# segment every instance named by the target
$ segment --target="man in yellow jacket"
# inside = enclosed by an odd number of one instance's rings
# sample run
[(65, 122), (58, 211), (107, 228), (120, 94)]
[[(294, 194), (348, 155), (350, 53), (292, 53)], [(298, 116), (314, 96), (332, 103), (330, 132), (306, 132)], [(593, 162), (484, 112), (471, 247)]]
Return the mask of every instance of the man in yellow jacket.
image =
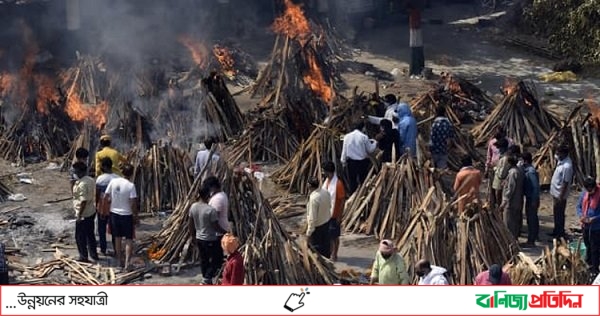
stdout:
[(112, 169), (114, 173), (122, 177), (123, 176), (119, 167), (121, 163), (126, 163), (126, 158), (122, 155), (115, 149), (111, 147), (111, 139), (109, 135), (102, 135), (100, 139), (100, 150), (96, 153), (95, 158), (95, 173), (96, 177), (102, 174), (101, 162), (103, 158), (108, 157), (112, 162)]

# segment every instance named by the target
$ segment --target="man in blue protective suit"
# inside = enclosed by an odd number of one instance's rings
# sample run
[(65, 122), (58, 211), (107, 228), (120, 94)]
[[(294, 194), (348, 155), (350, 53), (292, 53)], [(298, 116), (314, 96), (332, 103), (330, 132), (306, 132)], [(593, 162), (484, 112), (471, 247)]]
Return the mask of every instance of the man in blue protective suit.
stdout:
[(416, 157), (417, 149), (417, 137), (418, 133), (417, 128), (417, 122), (411, 111), (410, 106), (406, 103), (400, 103), (397, 108), (397, 112), (399, 120), (398, 126), (398, 130), (400, 135), (400, 139), (402, 146), (402, 153), (409, 151), (408, 152), (413, 156), (411, 157)]

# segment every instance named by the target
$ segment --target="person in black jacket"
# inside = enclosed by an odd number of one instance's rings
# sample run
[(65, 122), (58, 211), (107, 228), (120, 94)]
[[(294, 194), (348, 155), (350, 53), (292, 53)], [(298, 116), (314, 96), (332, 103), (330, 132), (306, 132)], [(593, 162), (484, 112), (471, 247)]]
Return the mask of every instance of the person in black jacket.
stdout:
[(382, 119), (380, 123), (380, 133), (376, 137), (378, 144), (379, 149), (383, 151), (381, 158), (382, 163), (388, 162), (392, 162), (392, 153), (394, 149), (395, 155), (396, 160), (400, 158), (400, 147), (401, 149), (400, 138), (398, 132), (393, 129), (393, 125), (391, 121), (386, 119)]

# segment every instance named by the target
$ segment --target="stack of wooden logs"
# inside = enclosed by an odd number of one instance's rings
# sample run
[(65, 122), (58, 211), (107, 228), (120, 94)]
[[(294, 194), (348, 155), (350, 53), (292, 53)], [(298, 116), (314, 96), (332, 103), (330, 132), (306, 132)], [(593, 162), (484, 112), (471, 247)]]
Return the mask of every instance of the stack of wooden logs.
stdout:
[(345, 174), (342, 170), (340, 159), (342, 146), (342, 138), (344, 134), (350, 131), (352, 123), (360, 118), (366, 111), (366, 105), (360, 97), (354, 97), (352, 101), (347, 101), (338, 106), (333, 109), (323, 125), (315, 124), (315, 128), (311, 134), (300, 146), (292, 158), (284, 165), (273, 173), (271, 177), (274, 182), (285, 187), (292, 192), (308, 193), (307, 180), (311, 177), (317, 177), (321, 183), (324, 180), (320, 171), (323, 162), (328, 161), (335, 162), (338, 177), (345, 181)]
[[(93, 125), (85, 123), (82, 128), (79, 135), (72, 144), (70, 150), (65, 156), (61, 169), (62, 172), (68, 171), (70, 167), (75, 158), (75, 153), (78, 148), (83, 148), (87, 149), (89, 153), (89, 157), (94, 158), (99, 146), (100, 131)], [(96, 172), (94, 163), (90, 163), (88, 170), (90, 174), (94, 174)]]
[(506, 131), (508, 137), (512, 139), (515, 143), (524, 146), (530, 146), (539, 147), (549, 138), (552, 131), (560, 126), (557, 118), (539, 103), (535, 93), (535, 87), (520, 80), (517, 84), (506, 87), (505, 91), (506, 95), (489, 116), (485, 120), (482, 124), (475, 127), (472, 131), (477, 146), (484, 144), (493, 138), (499, 127), (503, 127)]
[(537, 259), (533, 259), (523, 253), (519, 253), (505, 268), (511, 276), (511, 280), (514, 285), (586, 285), (590, 284), (590, 276), (588, 267), (578, 248), (574, 249), (570, 249), (567, 243), (555, 239), (553, 243), (553, 249), (545, 248), (541, 256)]
[(136, 185), (140, 199), (140, 211), (153, 213), (164, 210), (173, 210), (178, 203), (186, 198), (186, 194), (190, 190), (193, 180), (193, 176), (190, 172), (190, 168), (193, 164), (186, 151), (169, 144), (155, 144), (140, 157), (139, 153), (135, 149), (129, 156), (129, 160), (135, 168), (134, 173), (133, 180)]
[[(433, 175), (427, 170), (420, 169), (417, 165), (415, 160), (405, 155), (396, 164), (388, 163), (384, 164), (379, 172), (372, 169), (367, 179), (352, 196), (347, 202), (341, 225), (348, 231), (355, 233), (373, 234), (378, 238), (398, 239), (406, 230), (411, 214), (411, 209), (419, 206), (427, 197), (430, 186), (439, 186)], [(435, 194), (441, 193), (436, 190)]]
[[(220, 158), (217, 163), (208, 167), (205, 175), (215, 175), (220, 179), (224, 190), (228, 194), (230, 205), (230, 219), (232, 223), (232, 231), (244, 245), (241, 250), (245, 258), (246, 274), (246, 284), (331, 284), (338, 280), (331, 263), (312, 251), (306, 246), (296, 243), (281, 226), (267, 200), (263, 197), (255, 180), (248, 174), (240, 170), (232, 171)], [(183, 262), (187, 260), (198, 260), (199, 254), (187, 229), (189, 222), (188, 212), (197, 195), (202, 176), (194, 182), (185, 200), (181, 201), (160, 232), (152, 238), (143, 243), (147, 246), (153, 243), (154, 254), (149, 255), (159, 262)], [(292, 261), (300, 264), (289, 265)], [(272, 249), (282, 250), (273, 253)]]
[(591, 119), (590, 115), (584, 117), (581, 112), (582, 106), (576, 106), (563, 122), (560, 128), (552, 133), (544, 145), (538, 150), (533, 159), (533, 162), (538, 171), (541, 185), (549, 185), (551, 180), (552, 175), (557, 162), (555, 158), (556, 151), (559, 146), (567, 146), (570, 150), (570, 157), (573, 161), (574, 172), (574, 180), (576, 184), (583, 185), (583, 180), (588, 175), (594, 177), (598, 174), (596, 161), (600, 161), (600, 146), (598, 143), (598, 135)]
[[(57, 249), (53, 260), (43, 262), (31, 267), (15, 262), (9, 262), (9, 268), (14, 271), (19, 271), (20, 275), (16, 279), (16, 284), (67, 284), (90, 285), (121, 285), (130, 283), (141, 278), (154, 268), (151, 266), (141, 266), (129, 272), (117, 272), (114, 268), (108, 267), (103, 267), (97, 264), (87, 263), (77, 261), (63, 254)], [(61, 273), (52, 273), (54, 272), (63, 272)]]
[(476, 204), (469, 204), (466, 211), (462, 214), (455, 214), (454, 209), (455, 201), (451, 203), (439, 198), (439, 194), (434, 193), (440, 189), (432, 187), (420, 207), (414, 209), (410, 217), (403, 236), (397, 241), (398, 248), (410, 267), (409, 272), (417, 282), (417, 278), (414, 274), (414, 263), (421, 259), (427, 259), (433, 264), (447, 269), (451, 284), (472, 284), (477, 274), (493, 264), (502, 264), (509, 261), (519, 250), (518, 243), (511, 235), (498, 214), (482, 208)]

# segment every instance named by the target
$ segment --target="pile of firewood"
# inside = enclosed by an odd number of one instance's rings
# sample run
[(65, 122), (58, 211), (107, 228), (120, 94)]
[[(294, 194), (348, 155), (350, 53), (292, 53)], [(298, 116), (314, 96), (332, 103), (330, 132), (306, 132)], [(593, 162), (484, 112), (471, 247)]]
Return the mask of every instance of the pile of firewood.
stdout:
[(372, 169), (367, 179), (346, 203), (345, 210), (342, 221), (342, 225), (347, 231), (355, 233), (373, 234), (378, 238), (398, 239), (404, 233), (409, 222), (411, 209), (418, 207), (427, 197), (428, 191), (431, 186), (439, 186), (433, 175), (426, 170), (420, 169), (417, 165), (415, 160), (405, 155), (395, 164), (385, 163), (379, 173)]
[(543, 254), (535, 260), (520, 252), (507, 266), (508, 272), (514, 285), (585, 285), (590, 284), (590, 276), (588, 267), (581, 255), (579, 249), (570, 249), (567, 243), (555, 239), (553, 243), (553, 249), (545, 248)]
[(269, 199), (269, 204), (272, 206), (274, 214), (276, 215), (279, 220), (283, 220), (295, 217), (306, 213), (306, 205), (307, 199), (306, 195), (300, 194), (292, 194), (288, 195), (280, 195), (273, 197)]
[(511, 235), (498, 214), (481, 208), (476, 204), (469, 204), (465, 213), (458, 215), (453, 211), (455, 202), (451, 203), (439, 198), (434, 192), (440, 190), (432, 187), (428, 195), (421, 205), (412, 212), (404, 233), (397, 243), (400, 252), (408, 263), (410, 274), (414, 276), (414, 263), (421, 259), (427, 259), (433, 264), (447, 269), (451, 284), (472, 284), (477, 274), (493, 264), (502, 264), (509, 261), (519, 250), (518, 243)]
[(151, 148), (144, 153), (141, 158), (135, 149), (129, 156), (129, 161), (135, 166), (133, 180), (136, 185), (140, 203), (140, 211), (153, 213), (163, 210), (173, 210), (178, 203), (186, 198), (187, 193), (190, 189), (193, 181), (193, 176), (190, 172), (190, 168), (193, 164), (186, 151), (168, 144), (154, 144)]
[(0, 202), (6, 202), (8, 198), (12, 193), (12, 190), (5, 184), (0, 180)]
[(65, 158), (61, 167), (62, 172), (68, 171), (70, 167), (75, 158), (75, 153), (78, 148), (83, 148), (87, 149), (91, 158), (90, 163), (88, 167), (88, 173), (93, 174), (96, 172), (94, 163), (91, 163), (92, 162), (99, 147), (99, 140), (101, 132), (94, 126), (86, 123), (80, 131), (79, 135), (72, 144), (70, 150), (65, 156)]
[(477, 146), (487, 143), (492, 138), (500, 125), (506, 130), (508, 137), (512, 139), (515, 143), (524, 146), (532, 146), (537, 147), (542, 145), (549, 137), (551, 132), (560, 125), (557, 118), (539, 103), (535, 93), (535, 88), (521, 80), (517, 84), (509, 86), (505, 88), (505, 96), (490, 115), (486, 119), (482, 124), (474, 128), (472, 132)]
[(147, 273), (151, 271), (154, 267), (145, 265), (130, 272), (117, 272), (113, 267), (103, 267), (98, 264), (84, 263), (73, 259), (65, 255), (57, 249), (53, 260), (43, 262), (31, 267), (15, 262), (9, 262), (9, 268), (14, 271), (19, 271), (20, 275), (16, 277), (16, 284), (68, 284), (91, 285), (121, 285), (130, 283), (141, 278)]
[(130, 102), (125, 102), (122, 106), (113, 108), (110, 118), (105, 130), (108, 134), (113, 135), (113, 143), (117, 146), (122, 146), (126, 148), (119, 148), (128, 151), (132, 146), (142, 150), (148, 149), (152, 144), (152, 140), (150, 133), (154, 130), (154, 126), (162, 126), (166, 123), (164, 121), (157, 124), (153, 123), (151, 118), (147, 113), (143, 113), (141, 109), (137, 108)]
[(587, 175), (594, 177), (598, 174), (598, 167), (596, 162), (600, 160), (600, 146), (598, 143), (598, 135), (597, 130), (594, 126), (594, 120), (591, 115), (584, 117), (581, 113), (582, 106), (576, 106), (563, 122), (560, 128), (552, 133), (544, 145), (538, 150), (533, 158), (533, 163), (536, 167), (538, 171), (541, 185), (549, 185), (557, 162), (555, 158), (556, 150), (560, 146), (568, 146), (574, 169), (574, 180), (576, 184), (583, 185), (583, 181)]
[(291, 159), (284, 165), (275, 171), (271, 176), (274, 182), (285, 187), (292, 192), (308, 193), (307, 179), (314, 176), (318, 177), (320, 182), (324, 180), (320, 171), (322, 163), (326, 161), (331, 161), (335, 163), (338, 171), (338, 177), (345, 181), (345, 173), (342, 168), (340, 160), (342, 145), (342, 138), (344, 134), (350, 131), (352, 123), (360, 118), (366, 111), (365, 104), (360, 97), (354, 97), (352, 102), (346, 102), (334, 108), (323, 125), (315, 124), (315, 128), (309, 137), (304, 141)]
[[(208, 167), (205, 175), (214, 175), (221, 179), (222, 185), (229, 198), (230, 204), (229, 208), (232, 231), (244, 245), (241, 250), (245, 259), (247, 284), (332, 284), (337, 280), (331, 263), (306, 247), (293, 241), (278, 221), (267, 200), (263, 197), (255, 180), (248, 174), (240, 170), (232, 171), (221, 158), (217, 163)], [(145, 246), (152, 244), (149, 257), (160, 262), (183, 262), (187, 260), (198, 261), (199, 254), (187, 229), (189, 222), (188, 210), (196, 199), (202, 176), (194, 182), (185, 200), (181, 201), (160, 232), (155, 236), (144, 242)], [(274, 247), (282, 251), (273, 252)], [(300, 264), (289, 265), (292, 261)]]

